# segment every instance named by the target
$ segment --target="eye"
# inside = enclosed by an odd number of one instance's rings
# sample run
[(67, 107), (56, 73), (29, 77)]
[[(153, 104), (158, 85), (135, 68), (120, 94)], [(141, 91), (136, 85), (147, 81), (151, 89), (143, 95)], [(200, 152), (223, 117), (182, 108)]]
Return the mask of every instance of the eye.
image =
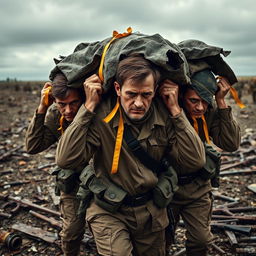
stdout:
[(142, 93), (142, 97), (147, 98), (151, 97), (152, 96), (152, 92), (144, 92), (146, 93)]
[(126, 92), (126, 93), (129, 98), (133, 98), (137, 96), (137, 93), (131, 92), (130, 91)]
[(189, 99), (190, 102), (194, 104), (198, 103), (198, 100), (196, 99), (190, 98), (192, 99)]
[(76, 101), (71, 102), (69, 105), (73, 107), (78, 106), (80, 102), (79, 100), (74, 100)]
[(64, 108), (66, 105), (66, 103), (58, 102), (57, 105), (58, 103), (59, 107)]

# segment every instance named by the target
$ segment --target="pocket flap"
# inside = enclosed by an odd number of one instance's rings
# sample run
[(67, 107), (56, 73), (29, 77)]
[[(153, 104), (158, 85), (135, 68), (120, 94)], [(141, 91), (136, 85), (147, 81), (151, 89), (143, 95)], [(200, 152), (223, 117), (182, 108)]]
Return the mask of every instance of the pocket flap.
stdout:
[(117, 186), (113, 184), (110, 184), (108, 188), (107, 189), (104, 194), (104, 198), (109, 201), (117, 203), (122, 202), (125, 197), (127, 194), (127, 192)]
[(82, 171), (79, 177), (79, 178), (83, 185), (89, 186), (88, 185), (88, 183), (95, 174), (94, 175), (94, 170), (92, 166), (91, 165), (87, 165)]
[(98, 195), (103, 193), (107, 188), (105, 184), (98, 178), (95, 177), (95, 178), (91, 180), (91, 181), (88, 185), (89, 189), (95, 194)]

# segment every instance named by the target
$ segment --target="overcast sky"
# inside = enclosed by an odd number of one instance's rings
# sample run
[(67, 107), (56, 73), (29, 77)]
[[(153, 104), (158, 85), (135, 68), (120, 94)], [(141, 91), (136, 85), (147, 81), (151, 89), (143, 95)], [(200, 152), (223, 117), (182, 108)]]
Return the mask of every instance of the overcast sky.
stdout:
[(20, 80), (48, 80), (49, 74), (54, 65), (53, 58), (62, 55), (68, 55), (74, 50), (75, 46), (81, 42), (91, 42), (101, 40), (112, 35), (113, 29), (123, 33), (129, 25), (136, 31), (151, 35), (157, 33), (175, 43), (188, 39), (197, 39), (212, 45), (219, 46), (232, 52), (225, 60), (232, 68), (237, 75), (256, 75), (256, 0), (250, 0), (139, 0), (20, 0), (0, 0), (0, 80), (4, 80), (8, 77)]

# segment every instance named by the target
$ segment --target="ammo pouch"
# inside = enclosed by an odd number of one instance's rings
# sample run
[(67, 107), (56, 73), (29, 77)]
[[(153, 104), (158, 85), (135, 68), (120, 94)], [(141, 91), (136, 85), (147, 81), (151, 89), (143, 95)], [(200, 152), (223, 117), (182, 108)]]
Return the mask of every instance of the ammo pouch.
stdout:
[(205, 144), (206, 159), (206, 163), (204, 167), (200, 170), (200, 177), (204, 180), (212, 179), (216, 178), (219, 174), (221, 162), (221, 153), (217, 151), (211, 146), (207, 144)]
[(171, 201), (175, 192), (178, 190), (178, 180), (176, 172), (173, 167), (169, 166), (167, 170), (168, 171), (163, 172), (158, 178), (158, 182), (153, 190), (153, 198), (154, 204), (160, 208), (165, 208)]
[(73, 170), (67, 169), (62, 169), (58, 167), (56, 167), (51, 173), (52, 175), (56, 175), (56, 185), (57, 189), (67, 194), (73, 192), (77, 184), (78, 177), (77, 173)]
[(86, 210), (88, 207), (91, 200), (93, 196), (92, 192), (88, 189), (85, 188), (81, 186), (79, 188), (76, 196), (79, 201), (80, 201), (79, 206), (77, 211), (77, 215), (82, 218), (83, 217), (85, 216)]
[(85, 216), (86, 211), (93, 196), (93, 194), (88, 187), (88, 183), (95, 177), (93, 169), (91, 165), (87, 165), (82, 171), (79, 177), (80, 181), (80, 185), (76, 196), (79, 201), (80, 201), (79, 206), (77, 213), (78, 216), (82, 218), (83, 217)]
[(90, 183), (89, 185), (89, 189), (94, 193), (94, 199), (96, 204), (102, 208), (112, 213), (115, 213), (119, 208), (122, 204), (124, 199), (127, 194), (128, 193), (115, 184), (111, 182), (108, 184), (103, 183), (102, 179), (98, 178), (95, 177)]

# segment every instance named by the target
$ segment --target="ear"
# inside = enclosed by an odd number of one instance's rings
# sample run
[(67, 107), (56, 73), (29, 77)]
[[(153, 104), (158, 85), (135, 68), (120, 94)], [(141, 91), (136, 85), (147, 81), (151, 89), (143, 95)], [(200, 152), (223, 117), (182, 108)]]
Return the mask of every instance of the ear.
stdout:
[(115, 81), (114, 84), (115, 90), (117, 94), (117, 96), (121, 96), (121, 88), (118, 82)]

